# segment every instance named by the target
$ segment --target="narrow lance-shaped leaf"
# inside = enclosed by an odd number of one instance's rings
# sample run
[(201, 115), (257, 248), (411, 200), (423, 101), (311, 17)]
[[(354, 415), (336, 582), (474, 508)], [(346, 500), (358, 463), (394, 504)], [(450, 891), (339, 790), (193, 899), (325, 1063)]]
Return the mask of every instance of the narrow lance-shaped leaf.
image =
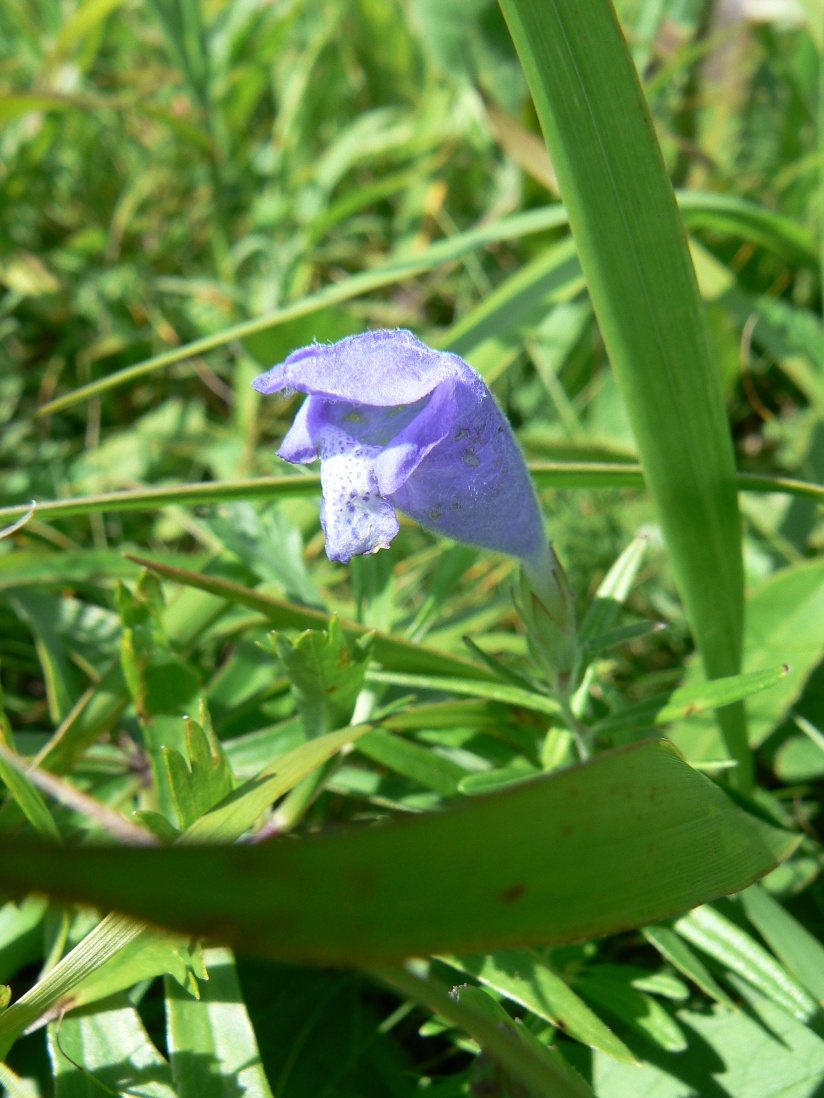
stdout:
[[(112, 514), (180, 506), (202, 506), (240, 500), (274, 501), (315, 496), (321, 491), (319, 476), (293, 476), (258, 477), (235, 481), (206, 481), (199, 483), (115, 491), (103, 494), (48, 501), (38, 504), (38, 517), (51, 520), (94, 513)], [(625, 488), (642, 490), (646, 485), (640, 465), (607, 461), (544, 461), (531, 463), (529, 467), (538, 488)], [(738, 472), (736, 479), (738, 491), (783, 492), (824, 503), (824, 486), (783, 476)], [(4, 558), (0, 570), (0, 587), (50, 582), (46, 571), (55, 561), (49, 555), (17, 552)], [(79, 573), (131, 575), (135, 569), (118, 554), (92, 550), (76, 553), (60, 551), (61, 576), (66, 569)], [(21, 504), (0, 508), (0, 521), (12, 520), (27, 513), (29, 504)]]

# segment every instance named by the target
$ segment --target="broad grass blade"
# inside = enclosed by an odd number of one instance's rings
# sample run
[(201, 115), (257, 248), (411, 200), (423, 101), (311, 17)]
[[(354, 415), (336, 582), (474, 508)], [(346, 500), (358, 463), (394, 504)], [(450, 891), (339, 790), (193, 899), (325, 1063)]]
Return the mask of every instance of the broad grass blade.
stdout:
[[(554, 166), (599, 325), (633, 426), (647, 483), (657, 507), (687, 615), (709, 677), (732, 675), (740, 669), (743, 620), (743, 575), (734, 461), (719, 379), (711, 355), (686, 237), (634, 65), (609, 0), (501, 0), (501, 5), (526, 74)], [(741, 707), (728, 710), (722, 724), (728, 754), (738, 762), (735, 782), (750, 785), (752, 766)]]
[(179, 844), (163, 849), (82, 848), (66, 850), (8, 840), (0, 850), (0, 887), (36, 890), (129, 912), (135, 917), (272, 957), (324, 964), (382, 964), (406, 957), (580, 941), (654, 921), (750, 884), (795, 850), (799, 839), (743, 811), (715, 784), (692, 770), (666, 740), (649, 740), (627, 749), (602, 754), (587, 763), (448, 809), (368, 829), (246, 846), (200, 847)]

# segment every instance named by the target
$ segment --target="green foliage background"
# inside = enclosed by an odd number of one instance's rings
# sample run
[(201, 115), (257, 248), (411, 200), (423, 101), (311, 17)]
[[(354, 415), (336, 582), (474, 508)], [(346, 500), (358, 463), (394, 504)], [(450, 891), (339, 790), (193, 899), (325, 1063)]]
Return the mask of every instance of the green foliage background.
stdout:
[[(755, 22), (747, 5), (696, 0), (623, 0), (616, 7), (630, 54), (610, 37), (606, 2), (554, 3), (423, 0), (35, 0), (0, 8), (0, 504), (9, 535), (0, 540), (0, 888), (0, 1083), (16, 1098), (128, 1094), (150, 1098), (569, 1094), (802, 1098), (824, 1087), (821, 794), (824, 771), (824, 332), (821, 321), (821, 9), (815, 0), (774, 5)], [(259, 399), (249, 381), (296, 347), (371, 328), (408, 327), (432, 345), (462, 354), (492, 386), (532, 465), (552, 538), (569, 574), (591, 649), (577, 712), (600, 752), (577, 771), (565, 714), (534, 678), (510, 592), (515, 562), (437, 540), (405, 520), (391, 550), (341, 568), (324, 557), (316, 482), (274, 456), (298, 402)], [(633, 100), (632, 55), (680, 208), (680, 221)], [(576, 77), (591, 95), (592, 138), (566, 94)], [(654, 348), (638, 295), (644, 283), (663, 341)], [(241, 838), (288, 832), (294, 837), (247, 849)], [(722, 390), (740, 489), (736, 512)], [(684, 221), (702, 303), (679, 241)], [(111, 905), (174, 929), (149, 930)], [(664, 731), (687, 762), (652, 736)]]

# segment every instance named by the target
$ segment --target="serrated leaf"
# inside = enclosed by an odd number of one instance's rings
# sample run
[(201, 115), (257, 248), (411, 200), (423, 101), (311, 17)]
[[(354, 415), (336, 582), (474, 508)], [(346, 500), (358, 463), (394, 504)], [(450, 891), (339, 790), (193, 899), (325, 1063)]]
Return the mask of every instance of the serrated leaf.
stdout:
[(356, 741), (369, 730), (368, 724), (342, 729), (314, 739), (277, 759), (254, 778), (238, 787), (231, 795), (192, 825), (181, 837), (181, 844), (199, 844), (234, 841), (253, 825), (264, 810), (280, 797), (297, 786), (302, 779), (320, 767), (345, 746)]
[(162, 751), (170, 789), (178, 820), (179, 830), (184, 831), (231, 793), (234, 787), (234, 780), (228, 760), (221, 744), (212, 730), (207, 708), (201, 698), (199, 712), (203, 727), (190, 717), (184, 718), (188, 763), (178, 751), (172, 748), (163, 747)]
[(275, 634), (275, 649), (289, 678), (296, 706), (302, 718), (306, 735), (313, 738), (350, 724), (357, 698), (363, 686), (373, 640), (369, 635), (349, 644), (337, 618), (332, 616), (327, 631), (307, 630), (293, 643), (282, 634)]

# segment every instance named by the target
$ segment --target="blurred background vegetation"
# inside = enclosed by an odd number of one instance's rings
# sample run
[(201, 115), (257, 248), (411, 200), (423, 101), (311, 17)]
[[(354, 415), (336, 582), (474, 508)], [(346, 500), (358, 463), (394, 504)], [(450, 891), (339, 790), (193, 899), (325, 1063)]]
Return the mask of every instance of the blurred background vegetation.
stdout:
[[(633, 461), (634, 443), (579, 274), (564, 251), (567, 227), (495, 233), (497, 222), (559, 201), (526, 86), (497, 4), (484, 0), (30, 0), (0, 6), (0, 504), (285, 472), (274, 451), (296, 408), (295, 401), (260, 401), (249, 381), (296, 347), (375, 327), (408, 327), (431, 344), (459, 349), (492, 385), (531, 460)], [(824, 338), (817, 245), (822, 213), (816, 119), (819, 55), (802, 6), (775, 0), (623, 0), (616, 5), (650, 103), (668, 171), (681, 192), (741, 469), (824, 481)], [(20, 751), (34, 754), (117, 656), (121, 633), (113, 582), (139, 575), (122, 553), (130, 548), (212, 572), (460, 653), (462, 633), (483, 634), (490, 650), (518, 657), (523, 649), (507, 589), (510, 562), (437, 541), (406, 523), (391, 552), (342, 568), (325, 560), (316, 500), (290, 500), (275, 508), (248, 504), (33, 520), (0, 550), (0, 647), (6, 708)], [(403, 1095), (422, 1087), (441, 1095), (467, 1093), (467, 1042), (418, 1034), (421, 1016), (394, 1019), (392, 1000), (356, 975), (246, 964), (240, 978), (276, 1095)], [(594, 486), (544, 493), (549, 528), (581, 599), (591, 596), (612, 561), (641, 528), (651, 544), (630, 609), (670, 627), (615, 654), (593, 694), (605, 713), (619, 694), (637, 699), (678, 683), (691, 645), (645, 495)], [(169, 587), (164, 628), (180, 694), (157, 719), (177, 722), (195, 692), (206, 692), (221, 740), (250, 736), (288, 721), (294, 711), (281, 678), (274, 685), (263, 623), (237, 606), (219, 614)], [(787, 717), (791, 706), (815, 727), (824, 721), (824, 640), (815, 626), (824, 586), (820, 568), (804, 582), (805, 621), (791, 626), (802, 671), (779, 697), (761, 703), (760, 774), (793, 821), (816, 835), (824, 751)], [(742, 497), (746, 574), (751, 590), (822, 552), (824, 527), (815, 503), (778, 494)], [(414, 259), (422, 272), (365, 291), (141, 376), (136, 381), (38, 415), (39, 408), (101, 378), (387, 265)], [(101, 729), (108, 738), (73, 775), (77, 783), (118, 807), (149, 803), (138, 721), (132, 711)], [(363, 761), (347, 767), (315, 806), (313, 819), (346, 819), (436, 803), (433, 792)], [(816, 854), (779, 884), (811, 922), (823, 914)], [(50, 1094), (42, 1034), (21, 1041), (11, 1062)], [(431, 247), (482, 226), (491, 241), (441, 262)], [(629, 937), (606, 947), (607, 959), (651, 963), (652, 947)], [(671, 1052), (681, 1039), (657, 1014), (636, 1038)], [(145, 1023), (162, 1046), (161, 997), (155, 990), (140, 1001)], [(595, 954), (583, 946), (556, 959), (577, 971)], [(506, 766), (509, 757), (478, 748), (479, 765)], [(24, 980), (35, 980), (38, 949), (25, 953)], [(632, 1038), (632, 1008), (611, 1007)], [(757, 214), (742, 214), (738, 199), (758, 204)]]

